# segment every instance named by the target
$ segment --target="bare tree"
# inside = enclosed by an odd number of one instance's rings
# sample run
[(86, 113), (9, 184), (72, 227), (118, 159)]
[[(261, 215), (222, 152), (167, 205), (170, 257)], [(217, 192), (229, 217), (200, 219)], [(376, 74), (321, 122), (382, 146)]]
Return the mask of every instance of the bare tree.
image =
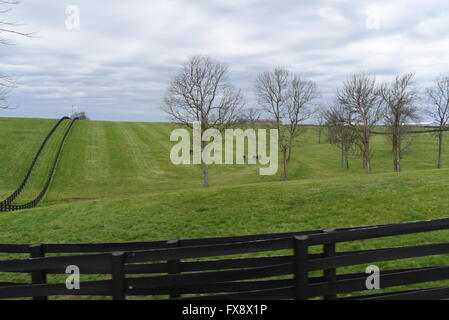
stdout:
[[(227, 65), (214, 61), (210, 57), (196, 56), (188, 60), (182, 67), (170, 84), (163, 102), (162, 107), (172, 121), (184, 124), (192, 128), (192, 122), (198, 122), (202, 133), (209, 128), (215, 128), (222, 131), (231, 125), (238, 117), (244, 104), (244, 100), (241, 92), (233, 87), (229, 80), (229, 70)], [(208, 164), (203, 161), (203, 167), (204, 187), (209, 187)], [(206, 144), (203, 140), (200, 144), (202, 153)]]
[(439, 76), (435, 81), (434, 86), (426, 89), (426, 95), (429, 101), (430, 105), (428, 112), (437, 124), (439, 128), (438, 137), (438, 168), (442, 168), (443, 137), (444, 130), (446, 129), (449, 121), (449, 76)]
[(384, 104), (384, 123), (388, 126), (392, 144), (393, 166), (395, 172), (401, 172), (401, 159), (403, 155), (403, 141), (408, 129), (407, 122), (416, 120), (419, 118), (418, 109), (415, 103), (418, 97), (418, 93), (413, 87), (413, 81), (414, 73), (407, 73), (401, 76), (397, 76), (393, 82), (383, 84), (379, 90), (379, 94)]
[[(242, 110), (242, 114), (241, 115), (242, 119), (241, 120), (251, 128), (255, 130), (258, 125), (262, 114), (262, 110), (258, 108), (250, 107), (251, 108), (246, 108)], [(255, 142), (256, 153), (255, 158), (259, 160), (259, 152), (257, 138), (256, 136), (256, 144)]]
[(361, 73), (354, 75), (348, 80), (344, 84), (343, 88), (337, 92), (337, 100), (347, 111), (351, 116), (348, 125), (355, 130), (356, 136), (356, 142), (361, 152), (363, 165), (367, 173), (371, 173), (371, 130), (377, 124), (381, 117), (382, 113), (382, 107), (381, 100), (379, 96), (375, 77)]
[(326, 119), (326, 113), (327, 111), (324, 105), (318, 105), (316, 109), (315, 115), (315, 119), (317, 124), (317, 139), (318, 144), (321, 144), (323, 131), (325, 129)]
[(251, 128), (255, 128), (256, 124), (257, 124), (259, 119), (261, 118), (262, 110), (257, 108), (251, 107), (250, 108), (246, 108), (242, 110), (242, 112), (241, 116), (243, 119)]
[[(311, 117), (313, 113), (309, 105), (311, 101), (317, 97), (317, 87), (315, 82), (301, 78), (301, 76), (294, 74), (283, 68), (277, 68), (270, 72), (264, 72), (257, 77), (255, 84), (256, 94), (258, 102), (264, 109), (275, 121), (279, 136), (279, 143), (283, 158), (283, 176), (284, 180), (288, 180), (288, 168), (291, 155), (295, 142), (300, 133), (300, 124), (305, 120)], [(283, 120), (287, 122), (283, 126)]]
[[(31, 37), (33, 33), (26, 33), (18, 31), (17, 28), (21, 24), (3, 19), (0, 19), (0, 44), (9, 45), (13, 43), (10, 38), (5, 35), (14, 35), (27, 37)], [(15, 87), (15, 83), (14, 79), (4, 75), (0, 75), (0, 109), (9, 109), (10, 107), (6, 102), (8, 98), (8, 95), (11, 89)], [(17, 5), (20, 1), (6, 0), (0, 0), (0, 14), (4, 15), (10, 11), (12, 5)]]
[(341, 167), (343, 168), (350, 169), (349, 162), (349, 155), (352, 148), (357, 137), (355, 130), (348, 125), (352, 122), (351, 118), (351, 114), (348, 109), (344, 107), (339, 103), (335, 103), (335, 104), (324, 111), (324, 117), (326, 121), (326, 126), (328, 127), (328, 131), (330, 138), (331, 143), (339, 148), (341, 152)]

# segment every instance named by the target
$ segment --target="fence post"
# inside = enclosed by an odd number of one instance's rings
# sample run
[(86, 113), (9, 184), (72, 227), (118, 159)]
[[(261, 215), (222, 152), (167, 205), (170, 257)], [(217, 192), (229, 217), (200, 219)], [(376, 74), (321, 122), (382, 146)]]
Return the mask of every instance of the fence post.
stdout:
[[(323, 256), (326, 258), (335, 256), (336, 252), (336, 246), (335, 242), (333, 243), (327, 243), (323, 245)], [(336, 281), (336, 268), (333, 268), (329, 269), (325, 269), (324, 272), (324, 278), (325, 282), (331, 282)], [(326, 300), (331, 300), (336, 299), (337, 296), (335, 294), (331, 294), (331, 295), (324, 296), (325, 301)], [(334, 227), (333, 228), (325, 229), (322, 231), (325, 233), (331, 233), (335, 231)]]
[(294, 271), (295, 300), (307, 300), (308, 273), (307, 269), (308, 249), (308, 243), (307, 245), (308, 236), (294, 236), (294, 253), (295, 257), (294, 266), (295, 270)]
[(112, 252), (111, 255), (112, 269), (111, 267), (112, 277), (112, 296), (113, 300), (125, 300), (125, 263), (124, 265), (125, 259), (125, 253), (120, 251), (118, 252)]
[[(31, 272), (32, 285), (33, 284), (46, 284), (47, 282), (46, 271), (44, 270), (36, 270)], [(34, 245), (30, 245), (30, 258), (41, 258), (45, 257), (44, 247), (43, 244), (32, 244)], [(40, 296), (38, 297), (33, 297), (33, 300), (48, 300), (48, 296)]]
[[(176, 260), (169, 260), (167, 261), (168, 269), (168, 274), (177, 274), (181, 273), (181, 263), (179, 259), (174, 259)], [(180, 247), (180, 241), (175, 239), (176, 240), (168, 240), (167, 243), (167, 247), (169, 248), (173, 248)], [(180, 298), (182, 296), (179, 294), (171, 294), (169, 295), (170, 299)]]

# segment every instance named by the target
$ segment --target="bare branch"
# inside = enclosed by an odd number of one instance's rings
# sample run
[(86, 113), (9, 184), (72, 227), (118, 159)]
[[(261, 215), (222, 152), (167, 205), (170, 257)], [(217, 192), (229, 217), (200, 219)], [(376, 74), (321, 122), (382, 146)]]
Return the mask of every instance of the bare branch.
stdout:
[(189, 60), (170, 84), (165, 98), (163, 102), (162, 108), (172, 121), (188, 124), (195, 122), (201, 122), (203, 131), (210, 127), (215, 127), (223, 129), (231, 122), (237, 118), (238, 114), (244, 103), (242, 93), (231, 85), (228, 79), (228, 75), (229, 71), (227, 66), (213, 61), (209, 58), (196, 56)]
[(341, 167), (344, 168), (349, 169), (349, 154), (353, 146), (356, 141), (357, 137), (356, 131), (348, 124), (352, 122), (351, 113), (348, 108), (346, 108), (337, 102), (327, 109), (323, 111), (325, 122), (328, 128), (329, 139), (331, 143), (339, 148), (341, 152)]
[[(230, 126), (237, 120), (244, 105), (244, 99), (241, 91), (234, 88), (228, 78), (229, 71), (227, 66), (221, 63), (214, 61), (208, 57), (196, 56), (186, 62), (170, 84), (163, 102), (161, 108), (169, 117), (172, 121), (184, 124), (190, 127), (193, 122), (200, 122), (202, 131), (211, 128), (215, 128), (221, 131)], [(208, 171), (207, 164), (204, 164), (204, 186), (208, 187)]]
[(375, 77), (361, 73), (354, 75), (344, 83), (343, 88), (337, 92), (336, 100), (346, 109), (350, 116), (348, 125), (352, 127), (356, 131), (357, 137), (357, 144), (361, 151), (363, 159), (363, 164), (368, 174), (371, 172), (371, 148), (370, 144), (371, 130), (378, 122), (382, 116), (382, 104), (378, 92), (378, 88)]
[[(385, 106), (383, 116), (385, 124), (389, 127), (392, 143), (392, 147), (394, 170), (396, 172), (401, 172), (401, 160), (404, 150), (403, 143), (408, 129), (407, 122), (414, 121), (419, 118), (418, 112), (418, 108), (415, 103), (418, 98), (418, 92), (413, 86), (413, 81), (414, 73), (407, 73), (400, 76), (396, 76), (395, 80), (391, 83), (385, 83), (380, 87), (379, 94), (382, 101)], [(412, 143), (409, 140), (408, 146)]]
[[(18, 26), (19, 27), (24, 25), (16, 22), (0, 20), (0, 34), (18, 35), (24, 37), (33, 37), (36, 33), (28, 32), (22, 32), (17, 30)], [(16, 5), (20, 3), (19, 1), (14, 1), (0, 0), (0, 6), (7, 6)], [(14, 44), (9, 37), (0, 37), (0, 44), (9, 45)], [(9, 8), (5, 8), (0, 10), (0, 14), (4, 14), (9, 12), (13, 9)]]
[(426, 89), (426, 95), (429, 106), (428, 105), (427, 113), (433, 118), (435, 122), (438, 126), (440, 130), (438, 134), (439, 147), (438, 150), (438, 168), (442, 167), (443, 130), (447, 127), (449, 120), (449, 76), (440, 76), (435, 79), (434, 86)]
[[(275, 120), (279, 135), (279, 143), (283, 155), (284, 165), (284, 180), (288, 180), (288, 166), (291, 155), (291, 151), (300, 132), (299, 127), (302, 122), (311, 117), (313, 112), (309, 104), (317, 97), (318, 93), (316, 84), (312, 81), (303, 79), (298, 75), (292, 74), (286, 69), (277, 67), (271, 72), (264, 72), (257, 77), (255, 83), (255, 88), (257, 100), (260, 106)], [(283, 121), (288, 122), (283, 126)]]

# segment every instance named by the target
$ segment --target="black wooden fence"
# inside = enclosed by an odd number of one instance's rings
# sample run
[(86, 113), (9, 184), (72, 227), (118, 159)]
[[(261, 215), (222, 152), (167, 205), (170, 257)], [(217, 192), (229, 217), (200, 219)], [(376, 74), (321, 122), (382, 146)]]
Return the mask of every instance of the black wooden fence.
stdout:
[(47, 179), (45, 184), (35, 199), (25, 204), (17, 205), (12, 204), (22, 192), (25, 188), (30, 177), (35, 167), (35, 165), (48, 141), (58, 128), (63, 121), (71, 119), (68, 117), (62, 117), (50, 131), (44, 139), (24, 177), (19, 186), (9, 197), (4, 200), (0, 202), (0, 212), (20, 210), (36, 207), (40, 201), (41, 201), (48, 189), (55, 173), (57, 164), (60, 158), (63, 147), (67, 137), (71, 130), (74, 124), (77, 119), (72, 119), (72, 120), (61, 140), (50, 171)]
[[(364, 273), (338, 273), (337, 268), (409, 258), (449, 254), (449, 242), (377, 249), (339, 252), (335, 249), (338, 243), (449, 229), (449, 218), (433, 220), (374, 226), (233, 237), (125, 243), (81, 244), (39, 244), (29, 245), (7, 244), (0, 245), (0, 252), (29, 254), (31, 258), (0, 261), (0, 274), (21, 273), (31, 273), (31, 283), (0, 282), (0, 298), (13, 298), (32, 297), (36, 299), (45, 299), (49, 296), (110, 296), (119, 300), (131, 296), (153, 296), (178, 299), (306, 299), (322, 297), (326, 299), (435, 299), (449, 298), (449, 287), (445, 286), (387, 292), (371, 291), (345, 298), (345, 294), (368, 290), (365, 283), (368, 275)], [(449, 265), (444, 265), (380, 271), (381, 289), (436, 281), (449, 280)], [(80, 288), (71, 290), (55, 275), (65, 274), (67, 266), (76, 265), (81, 273)], [(110, 275), (104, 280), (83, 281), (85, 275)], [(310, 253), (310, 246), (319, 246), (323, 248), (322, 253)], [(52, 275), (54, 283), (47, 283), (47, 275)], [(322, 271), (322, 275), (309, 274), (318, 270)], [(60, 256), (48, 256), (56, 253)]]

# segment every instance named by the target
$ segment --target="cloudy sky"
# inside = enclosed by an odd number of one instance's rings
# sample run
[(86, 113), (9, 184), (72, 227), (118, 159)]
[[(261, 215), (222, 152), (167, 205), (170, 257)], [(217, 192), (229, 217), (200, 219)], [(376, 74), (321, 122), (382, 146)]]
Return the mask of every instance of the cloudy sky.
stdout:
[[(131, 0), (94, 0), (21, 0), (20, 4), (4, 15), (3, 19), (25, 23), (19, 31), (36, 31), (37, 35), (32, 39), (14, 37), (15, 46), (1, 46), (0, 72), (17, 78), (18, 86), (11, 94), (9, 103), (19, 108), (0, 112), (0, 116), (41, 117), (56, 118), (70, 113), (73, 104), (76, 111), (86, 111), (94, 120), (163, 121), (167, 120), (159, 108), (167, 83), (176, 73), (181, 63), (193, 55), (209, 55), (215, 59), (229, 64), (233, 83), (242, 89), (246, 96), (247, 105), (254, 105), (253, 80), (258, 73), (279, 66), (284, 66), (316, 81), (320, 88), (322, 102), (329, 100), (347, 76), (361, 71), (375, 74), (382, 81), (402, 72), (416, 72), (416, 83), (422, 88), (430, 84), (436, 75), (449, 72), (449, 1), (442, 0), (372, 1), (319, 0), (315, 1), (287, 0)], [(67, 22), (74, 22), (66, 11), (71, 4), (80, 9), (80, 30), (67, 28)]]

